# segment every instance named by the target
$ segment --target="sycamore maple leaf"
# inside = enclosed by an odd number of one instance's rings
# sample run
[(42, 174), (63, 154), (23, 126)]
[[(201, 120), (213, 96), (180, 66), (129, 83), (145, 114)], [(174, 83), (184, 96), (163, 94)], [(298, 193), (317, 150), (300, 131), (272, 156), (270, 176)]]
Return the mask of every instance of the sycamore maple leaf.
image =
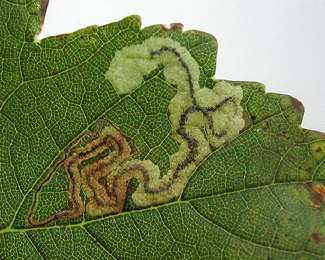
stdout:
[[(265, 93), (264, 85), (256, 82), (243, 82), (214, 79), (217, 49), (216, 39), (209, 34), (191, 30), (183, 32), (181, 24), (173, 24), (169, 30), (159, 24), (141, 30), (140, 17), (131, 16), (115, 23), (103, 26), (92, 26), (73, 33), (46, 38), (39, 42), (34, 39), (39, 32), (44, 18), (47, 2), (42, 0), (0, 0), (0, 238), (0, 259), (325, 259), (325, 134), (300, 128), (304, 110), (300, 102), (287, 95)], [(116, 151), (121, 151), (115, 162), (110, 160)]]

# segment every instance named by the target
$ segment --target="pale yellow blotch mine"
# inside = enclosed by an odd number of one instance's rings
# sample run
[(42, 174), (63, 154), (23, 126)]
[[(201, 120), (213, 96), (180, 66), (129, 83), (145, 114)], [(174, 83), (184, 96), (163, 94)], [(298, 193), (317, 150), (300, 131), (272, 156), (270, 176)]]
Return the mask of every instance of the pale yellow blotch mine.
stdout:
[[(180, 62), (178, 57), (173, 53), (168, 51), (162, 52), (158, 55), (150, 55), (151, 52), (160, 50), (164, 45), (175, 49), (186, 64), (191, 74), (194, 93), (198, 105), (206, 107), (214, 107), (227, 97), (231, 97), (232, 101), (225, 104), (214, 112), (208, 112), (213, 121), (213, 128), (216, 134), (226, 130), (227, 134), (219, 138), (213, 135), (209, 125), (209, 120), (200, 112), (189, 113), (187, 122), (185, 127), (187, 132), (198, 141), (198, 153), (195, 159), (179, 172), (179, 176), (169, 189), (156, 193), (147, 193), (144, 188), (144, 182), (140, 182), (137, 190), (133, 193), (132, 198), (136, 205), (141, 206), (149, 206), (155, 204), (165, 203), (175, 197), (179, 196), (184, 188), (189, 178), (199, 163), (201, 163), (211, 152), (210, 146), (219, 147), (235, 138), (243, 127), (245, 123), (242, 114), (243, 110), (240, 104), (243, 96), (243, 92), (241, 86), (234, 86), (224, 81), (216, 83), (213, 89), (199, 87), (199, 77), (200, 73), (198, 64), (186, 48), (182, 47), (179, 43), (168, 38), (163, 38), (151, 37), (141, 44), (125, 47), (121, 50), (116, 52), (110, 67), (105, 76), (112, 84), (118, 94), (125, 94), (129, 93), (143, 83), (143, 76), (157, 68), (159, 64), (164, 65), (164, 76), (167, 83), (177, 85), (177, 93), (170, 102), (168, 109), (170, 113), (169, 117), (172, 128), (172, 137), (180, 143), (180, 147), (179, 151), (170, 157), (170, 169), (166, 175), (160, 178), (160, 169), (150, 161), (144, 161), (140, 164), (147, 169), (150, 175), (149, 188), (158, 188), (169, 182), (178, 164), (182, 163), (187, 157), (190, 151), (186, 140), (175, 132), (179, 127), (179, 121), (184, 111), (192, 105), (192, 100), (189, 86), (188, 75), (185, 69)], [(202, 133), (202, 128), (206, 128), (207, 137)], [(140, 163), (138, 160), (129, 163)]]
[(178, 91), (184, 91), (188, 92), (188, 85), (186, 72), (174, 54), (169, 52), (165, 52), (160, 55), (151, 56), (150, 52), (160, 50), (161, 47), (168, 46), (176, 49), (180, 53), (182, 58), (186, 63), (193, 75), (194, 89), (199, 89), (198, 81), (199, 73), (198, 64), (185, 48), (180, 45), (179, 43), (168, 38), (162, 38), (152, 37), (143, 42), (141, 45), (136, 45), (125, 47), (121, 50), (116, 52), (114, 57), (111, 62), (109, 70), (106, 72), (105, 76), (112, 84), (118, 94), (127, 94), (139, 86), (143, 80), (143, 76), (148, 74), (155, 69), (161, 64), (165, 66), (164, 75), (167, 83), (178, 85)]

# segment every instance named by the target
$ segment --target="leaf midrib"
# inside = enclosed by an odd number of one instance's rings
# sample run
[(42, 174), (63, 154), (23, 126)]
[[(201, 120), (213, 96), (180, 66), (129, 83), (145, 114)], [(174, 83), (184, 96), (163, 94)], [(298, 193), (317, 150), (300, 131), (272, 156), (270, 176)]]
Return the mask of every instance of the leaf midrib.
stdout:
[(44, 227), (26, 228), (13, 228), (12, 226), (5, 229), (0, 230), (0, 234), (10, 233), (25, 232), (36, 230), (43, 230), (54, 229), (67, 228), (80, 227), (84, 226), (101, 221), (121, 216), (126, 215), (144, 212), (152, 210), (155, 210), (160, 208), (178, 204), (191, 204), (191, 202), (195, 202), (212, 198), (214, 198), (226, 195), (230, 195), (243, 192), (250, 190), (255, 190), (269, 188), (275, 186), (282, 186), (294, 184), (305, 184), (307, 181), (293, 181), (289, 182), (283, 182), (266, 184), (261, 186), (252, 187), (240, 189), (232, 191), (226, 191), (221, 193), (203, 196), (202, 197), (194, 198), (186, 200), (180, 200), (181, 196), (178, 200), (172, 202), (159, 205), (138, 210), (129, 211), (123, 212), (117, 213), (119, 214), (108, 215), (101, 218), (91, 220), (73, 224), (63, 225), (57, 225)]

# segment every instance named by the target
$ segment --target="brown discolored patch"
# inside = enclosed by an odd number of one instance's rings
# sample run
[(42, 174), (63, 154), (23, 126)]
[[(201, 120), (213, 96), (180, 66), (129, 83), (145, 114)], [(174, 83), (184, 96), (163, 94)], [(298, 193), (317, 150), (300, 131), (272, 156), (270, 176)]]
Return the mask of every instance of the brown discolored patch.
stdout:
[(315, 150), (315, 152), (319, 153), (323, 150), (322, 149), (319, 145)]
[(161, 25), (162, 29), (165, 31), (171, 31), (182, 30), (183, 26), (183, 24), (179, 23), (173, 23), (171, 24), (170, 25), (170, 26)]
[(295, 108), (300, 112), (304, 113), (304, 109), (305, 110), (303, 105), (300, 101), (295, 98), (291, 97), (293, 96), (288, 96), (294, 108)]
[(251, 117), (252, 122), (253, 121), (257, 120), (256, 119), (256, 118), (253, 114)]
[(312, 204), (312, 206), (318, 208), (324, 206), (325, 206), (325, 186), (320, 184), (317, 184), (309, 182), (306, 184), (310, 192)]
[(316, 244), (325, 243), (325, 239), (323, 235), (315, 233), (312, 235), (314, 240), (316, 243)]
[(49, 0), (45, 0), (41, 1), (40, 9), (40, 13), (38, 12), (31, 15), (36, 15), (36, 16), (40, 15), (41, 16), (41, 20), (42, 20), (41, 24), (38, 29), (37, 34), (39, 35), (41, 33), (43, 24), (44, 24), (44, 20), (46, 13), (49, 2)]
[(54, 76), (59, 74), (59, 72), (57, 71), (52, 71), (52, 75)]
[[(85, 199), (81, 192), (81, 188), (86, 193), (90, 201), (95, 199), (99, 205), (105, 198), (106, 192), (107, 188), (102, 185), (101, 177), (106, 177), (112, 170), (118, 167), (120, 163), (132, 156), (130, 146), (122, 132), (112, 124), (103, 128), (102, 121), (111, 122), (107, 119), (101, 118), (98, 122), (98, 130), (94, 133), (86, 131), (69, 145), (62, 158), (57, 163), (49, 174), (39, 185), (35, 192), (33, 202), (29, 213), (27, 219), (29, 225), (35, 227), (41, 227), (46, 226), (60, 219), (79, 217), (84, 211), (85, 207)], [(34, 220), (34, 215), (38, 205), (39, 195), (43, 187), (49, 182), (56, 171), (62, 165), (65, 170), (69, 181), (68, 202), (66, 207), (52, 215), (42, 220)], [(80, 171), (79, 167), (84, 161), (88, 161), (93, 158), (96, 158), (102, 154), (106, 154), (107, 151), (107, 156), (93, 163), (88, 164)], [(93, 140), (85, 146), (77, 148), (72, 154), (71, 152), (81, 141), (86, 136)], [(109, 148), (114, 147), (113, 153)], [(109, 203), (107, 206), (111, 206)]]
[(46, 14), (47, 9), (49, 2), (49, 0), (43, 0), (41, 4), (41, 8), (40, 9), (43, 20), (44, 20), (44, 18)]

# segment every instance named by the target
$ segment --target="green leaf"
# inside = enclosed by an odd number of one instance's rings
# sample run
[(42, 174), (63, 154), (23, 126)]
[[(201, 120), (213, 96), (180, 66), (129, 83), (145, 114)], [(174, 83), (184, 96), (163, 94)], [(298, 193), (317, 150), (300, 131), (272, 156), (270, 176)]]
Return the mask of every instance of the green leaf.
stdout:
[[(47, 2), (43, 0), (0, 0), (0, 259), (253, 259), (325, 259), (325, 134), (300, 128), (304, 110), (303, 105), (291, 96), (265, 93), (264, 85), (256, 82), (238, 82), (213, 79), (218, 44), (212, 35), (196, 31), (182, 31), (181, 24), (175, 24), (169, 29), (156, 25), (142, 29), (139, 16), (130, 16), (116, 23), (103, 26), (92, 26), (70, 34), (46, 38), (39, 42), (35, 40), (44, 19)], [(92, 210), (87, 207), (92, 190), (83, 183), (80, 197), (86, 208), (71, 218), (61, 217), (44, 224), (36, 224), (60, 212), (71, 210), (76, 200), (69, 198), (71, 185), (64, 164), (76, 154), (81, 158), (81, 150), (93, 145), (100, 134), (104, 135), (111, 124), (99, 118), (108, 119), (127, 140), (122, 144), (138, 153), (119, 165), (111, 174), (125, 168), (127, 163), (144, 167), (152, 180), (154, 170), (162, 179), (183, 164), (178, 175), (187, 174), (181, 186), (171, 185), (168, 197), (161, 189), (145, 205), (142, 194), (135, 196), (145, 181), (139, 177), (129, 179), (123, 211), (116, 210), (111, 214), (98, 213), (99, 206)], [(214, 112), (207, 112), (217, 124), (211, 126), (203, 112), (197, 112), (197, 107), (214, 101), (214, 96), (222, 97), (221, 90), (229, 92), (234, 105), (221, 104)], [(198, 104), (189, 114), (183, 130), (189, 135), (181, 134), (181, 114), (190, 106), (188, 85), (192, 80)], [(109, 157), (110, 149), (108, 154), (99, 154), (78, 164), (84, 174), (86, 166)], [(223, 137), (215, 139), (212, 130), (221, 129), (222, 123), (227, 132)], [(189, 150), (194, 151), (189, 164), (181, 160), (180, 150), (188, 157)], [(159, 43), (168, 44), (169, 49), (150, 49)], [(234, 110), (238, 98), (233, 91), (243, 94), (240, 105)], [(127, 71), (124, 78), (113, 69)], [(197, 151), (193, 142), (207, 150)], [(35, 226), (27, 219), (32, 215)], [(93, 133), (91, 139), (84, 133)]]

